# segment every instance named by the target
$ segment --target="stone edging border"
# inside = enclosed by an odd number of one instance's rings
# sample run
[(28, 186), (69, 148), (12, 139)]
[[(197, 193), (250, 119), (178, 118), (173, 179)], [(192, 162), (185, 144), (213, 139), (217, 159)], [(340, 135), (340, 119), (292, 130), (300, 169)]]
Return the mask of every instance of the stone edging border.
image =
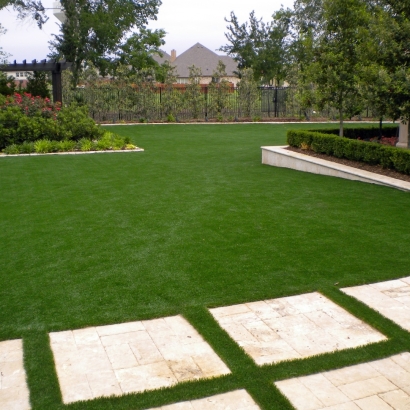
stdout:
[(410, 192), (410, 182), (400, 180), (382, 175), (333, 162), (287, 150), (287, 146), (262, 146), (262, 164), (293, 169), (305, 172), (337, 177), (347, 179), (386, 186)]
[(3, 154), (0, 155), (0, 158), (15, 157), (30, 156), (35, 156), (58, 155), (73, 155), (92, 154), (115, 153), (123, 153), (138, 152), (142, 152), (145, 150), (141, 148), (135, 148), (137, 149), (127, 150), (113, 150), (91, 151), (77, 151), (61, 152), (45, 153), (41, 153), (19, 154), (13, 154), (9, 155)]

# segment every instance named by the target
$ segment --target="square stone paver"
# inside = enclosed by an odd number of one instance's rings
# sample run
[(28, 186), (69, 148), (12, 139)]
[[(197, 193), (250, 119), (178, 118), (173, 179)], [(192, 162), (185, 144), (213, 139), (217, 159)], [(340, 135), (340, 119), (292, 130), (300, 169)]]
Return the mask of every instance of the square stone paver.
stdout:
[(410, 277), (406, 277), (398, 280), (394, 280), (359, 286), (340, 289), (345, 293), (356, 298), (370, 307), (376, 310), (405, 329), (410, 331)]
[(30, 409), (29, 398), (29, 392), (26, 381), (26, 376), (23, 363), (23, 347), (21, 339), (5, 341), (0, 342), (0, 409), (9, 410), (25, 410)]
[(337, 305), (319, 293), (310, 293), (301, 295), (211, 309), (211, 313), (221, 326), (253, 359), (259, 365), (279, 362), (285, 360), (308, 357), (314, 355), (355, 347), (384, 340), (385, 336), (353, 316)]
[(64, 403), (91, 399), (102, 396), (121, 395), (125, 393), (138, 392), (170, 386), (183, 381), (214, 377), (230, 373), (228, 368), (192, 326), (182, 316), (176, 316), (158, 319), (52, 333), (49, 335)]
[(192, 401), (182, 402), (169, 405), (151, 410), (260, 410), (260, 409), (246, 390), (237, 390), (237, 391), (226, 393)]
[(392, 357), (372, 362), (352, 366), (336, 370), (313, 375), (280, 381), (275, 383), (278, 388), (290, 401), (297, 410), (315, 410), (319, 409), (334, 410), (387, 410), (395, 409), (406, 410), (410, 409), (410, 353), (406, 352)]

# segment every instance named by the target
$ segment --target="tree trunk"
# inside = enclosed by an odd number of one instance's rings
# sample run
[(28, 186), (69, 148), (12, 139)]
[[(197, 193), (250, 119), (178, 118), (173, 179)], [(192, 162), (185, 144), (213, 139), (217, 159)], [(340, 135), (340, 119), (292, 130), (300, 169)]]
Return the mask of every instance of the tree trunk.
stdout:
[(343, 110), (341, 107), (339, 110), (339, 117), (340, 121), (339, 130), (339, 136), (342, 137), (343, 137)]

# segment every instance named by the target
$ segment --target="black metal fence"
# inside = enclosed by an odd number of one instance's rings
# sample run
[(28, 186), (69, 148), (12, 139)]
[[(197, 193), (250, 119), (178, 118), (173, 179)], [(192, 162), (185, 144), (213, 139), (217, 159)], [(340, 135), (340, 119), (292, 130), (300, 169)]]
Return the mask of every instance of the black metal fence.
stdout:
[[(83, 105), (87, 105), (91, 117), (98, 122), (113, 122), (132, 121), (136, 122), (151, 121), (189, 121), (193, 120), (202, 121), (230, 121), (246, 119), (255, 120), (272, 118), (295, 119), (316, 118), (337, 119), (338, 113), (330, 108), (319, 112), (302, 110), (297, 100), (296, 90), (290, 87), (260, 87), (252, 93), (247, 94), (241, 93), (238, 88), (231, 88), (223, 91), (223, 95), (216, 92), (208, 86), (202, 86), (200, 91), (193, 95), (187, 92), (187, 88), (182, 86), (169, 90), (151, 85), (147, 85), (137, 89), (132, 87), (118, 88), (111, 86), (70, 90), (63, 90), (63, 103), (68, 104), (74, 101)], [(363, 117), (368, 117), (372, 114), (368, 111), (363, 113)]]

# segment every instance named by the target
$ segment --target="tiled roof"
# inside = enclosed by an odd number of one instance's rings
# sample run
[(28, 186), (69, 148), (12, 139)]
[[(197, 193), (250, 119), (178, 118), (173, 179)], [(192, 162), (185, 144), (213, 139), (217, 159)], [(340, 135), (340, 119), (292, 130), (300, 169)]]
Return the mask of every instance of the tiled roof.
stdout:
[(157, 54), (153, 55), (153, 59), (159, 63), (159, 64), (163, 64), (165, 61), (169, 61), (171, 57), (169, 54), (162, 50), (160, 50), (162, 55), (162, 57), (158, 55)]
[[(189, 77), (189, 67), (194, 65), (202, 70), (202, 75), (210, 77), (216, 69), (220, 59), (226, 66), (226, 72), (228, 76), (236, 76), (233, 72), (237, 70), (237, 64), (231, 57), (217, 54), (199, 43), (197, 43), (178, 56), (172, 64), (176, 67), (176, 72), (178, 77)], [(161, 64), (164, 60), (160, 62), (156, 57), (155, 59)]]

